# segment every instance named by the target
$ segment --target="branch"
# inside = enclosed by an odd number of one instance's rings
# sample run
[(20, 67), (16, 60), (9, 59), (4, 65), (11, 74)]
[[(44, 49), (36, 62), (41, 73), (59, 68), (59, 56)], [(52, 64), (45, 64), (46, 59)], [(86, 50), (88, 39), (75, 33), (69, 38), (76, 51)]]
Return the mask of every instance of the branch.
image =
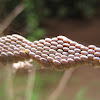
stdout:
[(5, 72), (6, 76), (5, 74), (6, 78), (5, 76), (6, 89), (5, 87), (7, 93), (7, 97), (8, 99), (6, 100), (14, 100), (14, 96), (13, 85), (13, 80), (14, 76), (12, 74), (12, 64), (7, 64), (7, 66), (5, 66)]
[(59, 83), (57, 87), (52, 93), (47, 100), (57, 100), (63, 91), (67, 84), (72, 74), (72, 72), (76, 69), (74, 68), (70, 68), (69, 70), (65, 71), (62, 77), (60, 82)]
[(31, 100), (32, 96), (32, 92), (34, 87), (35, 78), (36, 72), (35, 68), (33, 66), (33, 70), (32, 68), (28, 74), (28, 77), (26, 89), (25, 96), (25, 100)]
[(3, 35), (3, 31), (7, 28), (12, 21), (21, 13), (24, 9), (25, 8), (23, 3), (21, 3), (10, 13), (0, 25), (0, 35)]

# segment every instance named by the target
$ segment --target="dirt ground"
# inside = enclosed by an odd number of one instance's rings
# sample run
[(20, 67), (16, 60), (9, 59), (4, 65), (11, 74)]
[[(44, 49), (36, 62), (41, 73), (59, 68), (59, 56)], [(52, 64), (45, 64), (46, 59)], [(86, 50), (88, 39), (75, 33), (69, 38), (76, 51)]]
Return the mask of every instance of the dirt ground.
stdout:
[(64, 35), (73, 40), (76, 41), (86, 44), (91, 44), (100, 45), (100, 18), (97, 18), (88, 20), (74, 19), (68, 19), (64, 20), (54, 19), (50, 19), (44, 22), (44, 28), (46, 28), (46, 33), (47, 31), (46, 37), (49, 37), (47, 36), (51, 37), (59, 35)]
[[(47, 20), (43, 23), (43, 27), (46, 29), (47, 35), (46, 33), (45, 37), (53, 37), (59, 35), (64, 35), (73, 40), (83, 44), (86, 45), (92, 44), (96, 45), (100, 47), (100, 18), (94, 18), (96, 19), (85, 20), (81, 20), (73, 19), (75, 20), (69, 19), (63, 20), (55, 19), (51, 19)], [(67, 99), (68, 100), (74, 100), (76, 93), (82, 88), (87, 88), (87, 92), (85, 94), (85, 98), (86, 96), (87, 100), (100, 100), (100, 69), (96, 69), (92, 68), (94, 66), (84, 66), (79, 68), (78, 68), (73, 74), (72, 78), (69, 83), (67, 87), (66, 85), (65, 92), (64, 90), (63, 95), (65, 95)]]

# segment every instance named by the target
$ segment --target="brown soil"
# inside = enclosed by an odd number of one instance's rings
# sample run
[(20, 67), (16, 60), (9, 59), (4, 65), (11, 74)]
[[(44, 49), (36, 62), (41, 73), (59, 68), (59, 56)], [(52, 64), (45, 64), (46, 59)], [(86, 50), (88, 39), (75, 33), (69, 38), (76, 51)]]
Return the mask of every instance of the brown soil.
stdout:
[(90, 44), (100, 45), (100, 18), (96, 18), (98, 19), (84, 20), (68, 19), (64, 20), (56, 19), (50, 19), (44, 22), (44, 28), (46, 28), (46, 33), (47, 33), (45, 37), (51, 37), (59, 35), (64, 35), (73, 40), (79, 42), (83, 43)]

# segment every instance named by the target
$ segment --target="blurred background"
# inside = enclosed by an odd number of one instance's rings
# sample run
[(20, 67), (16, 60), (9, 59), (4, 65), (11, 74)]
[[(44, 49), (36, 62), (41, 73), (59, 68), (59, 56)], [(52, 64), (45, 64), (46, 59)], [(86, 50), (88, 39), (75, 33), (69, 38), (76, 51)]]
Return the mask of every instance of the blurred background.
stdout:
[[(17, 33), (25, 37), (29, 40), (31, 41), (38, 40), (42, 38), (50, 37), (54, 37), (58, 35), (63, 35), (73, 40), (83, 44), (87, 46), (87, 45), (92, 44), (100, 47), (100, 1), (98, 0), (14, 0), (0, 0), (0, 35), (2, 36), (4, 35)], [(74, 71), (72, 76), (58, 100), (100, 100), (100, 69), (95, 69), (91, 67), (93, 66), (82, 66)], [(61, 72), (42, 69), (38, 70), (37, 71), (34, 87), (32, 94), (32, 100), (47, 100), (48, 96), (51, 94), (58, 84), (64, 72)], [(16, 76), (14, 80), (15, 98), (14, 100), (25, 100), (24, 94), (25, 90), (25, 86), (27, 82), (26, 79), (27, 75), (27, 71), (18, 70), (16, 74)], [(1, 69), (0, 72), (0, 100), (7, 100), (5, 99), (5, 94), (4, 87), (5, 89), (4, 79), (1, 75), (5, 73)]]

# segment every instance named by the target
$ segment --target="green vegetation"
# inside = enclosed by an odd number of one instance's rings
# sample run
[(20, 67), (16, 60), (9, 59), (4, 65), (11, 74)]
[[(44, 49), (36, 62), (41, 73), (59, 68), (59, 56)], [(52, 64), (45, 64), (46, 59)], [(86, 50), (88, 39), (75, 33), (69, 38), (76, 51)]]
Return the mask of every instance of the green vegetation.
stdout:
[(84, 98), (84, 96), (87, 90), (86, 88), (83, 88), (81, 89), (77, 92), (75, 99), (74, 97), (74, 100), (86, 100), (88, 99)]
[(36, 4), (37, 6), (37, 2), (32, 0), (27, 1), (29, 0), (24, 0), (24, 3), (26, 7), (25, 11), (26, 19), (27, 27), (28, 31), (28, 35), (27, 39), (31, 40), (29, 41), (35, 41), (33, 40), (39, 39), (43, 36), (45, 32), (44, 31), (42, 28), (39, 28), (39, 24), (41, 20), (41, 17), (37, 11), (38, 6), (37, 8)]
[[(63, 74), (63, 72), (47, 71), (43, 71), (45, 72), (37, 72), (36, 78), (35, 81), (34, 88), (32, 94), (32, 99), (30, 100), (42, 100), (42, 98), (47, 99), (45, 98), (49, 98), (48, 97), (56, 87), (58, 84)], [(22, 100), (23, 100), (24, 96), (25, 96), (25, 92), (27, 80), (27, 74), (23, 73), (26, 75), (23, 75), (23, 74), (19, 72), (18, 74), (17, 72), (16, 78), (15, 76), (14, 82), (15, 96), (16, 100), (19, 100), (19, 98)], [(88, 97), (87, 96), (87, 99), (85, 95), (89, 92), (87, 92), (88, 90), (87, 86), (85, 87), (80, 88), (75, 94), (75, 97), (73, 97), (74, 99), (72, 100), (95, 100), (93, 99), (92, 99)], [(6, 96), (5, 95), (5, 85), (3, 80), (1, 83), (0, 81), (0, 100), (7, 100)], [(62, 94), (62, 96), (58, 99), (61, 100), (68, 100), (66, 99), (69, 94)], [(77, 85), (71, 81), (70, 83), (72, 85), (70, 86)], [(66, 93), (66, 90), (63, 92)], [(77, 78), (75, 77), (74, 77), (75, 79)], [(90, 86), (92, 84), (91, 82)], [(2, 75), (1, 73), (0, 75)]]

